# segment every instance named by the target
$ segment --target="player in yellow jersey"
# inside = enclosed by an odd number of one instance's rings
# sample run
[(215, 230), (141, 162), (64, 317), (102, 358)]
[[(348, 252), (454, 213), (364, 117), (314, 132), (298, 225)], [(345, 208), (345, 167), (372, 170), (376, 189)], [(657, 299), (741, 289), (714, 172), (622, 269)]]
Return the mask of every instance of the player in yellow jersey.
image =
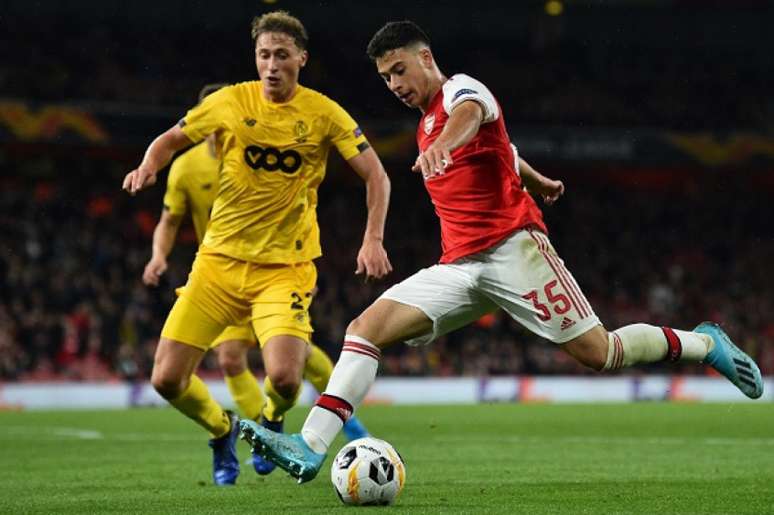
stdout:
[(356, 273), (379, 279), (392, 270), (382, 242), (390, 187), (384, 168), (355, 121), (335, 101), (298, 83), (299, 72), (308, 60), (306, 31), (300, 21), (284, 12), (273, 12), (254, 19), (252, 27), (259, 81), (246, 82), (220, 89), (189, 110), (184, 119), (151, 142), (139, 167), (126, 175), (123, 186), (131, 195), (155, 183), (157, 174), (177, 152), (215, 133), (222, 144), (222, 166), (211, 218), (186, 285), (166, 320), (156, 353), (151, 383), (172, 405), (210, 432), (213, 451), (213, 476), (216, 484), (234, 484), (240, 470), (234, 446), (238, 432), (238, 419), (215, 402), (203, 382), (193, 373), (205, 353), (225, 327), (250, 323), (261, 346), (265, 369), (276, 393), (277, 419), (295, 402), (308, 354), (312, 328), (308, 313), (317, 273), (312, 260), (322, 255), (316, 217), (317, 189), (324, 177), (329, 149), (334, 147), (366, 184), (368, 216), (362, 244), (358, 253)]
[[(178, 230), (186, 214), (190, 212), (198, 242), (202, 241), (218, 189), (219, 173), (221, 161), (221, 146), (214, 134), (175, 159), (170, 167), (162, 214), (153, 234), (152, 255), (144, 270), (143, 281), (147, 286), (158, 286), (160, 276), (167, 270), (167, 258), (173, 247)], [(230, 326), (217, 336), (212, 345), (216, 352), (229, 391), (244, 418), (259, 421), (264, 407), (264, 397), (255, 377), (248, 368), (247, 357), (248, 349), (258, 343), (250, 324), (243, 326)], [(334, 365), (329, 356), (321, 349), (310, 342), (310, 354), (304, 369), (304, 377), (320, 392), (324, 392)], [(344, 428), (345, 435), (351, 440), (367, 436), (367, 431), (360, 421), (353, 416)], [(255, 454), (252, 459), (255, 470), (260, 474), (267, 474), (275, 468), (274, 464)], [(265, 406), (266, 420), (273, 422), (273, 415), (278, 412), (272, 394)], [(200, 102), (209, 94), (228, 84), (210, 84), (203, 88), (199, 96)], [(275, 392), (268, 376), (265, 380), (266, 391)]]

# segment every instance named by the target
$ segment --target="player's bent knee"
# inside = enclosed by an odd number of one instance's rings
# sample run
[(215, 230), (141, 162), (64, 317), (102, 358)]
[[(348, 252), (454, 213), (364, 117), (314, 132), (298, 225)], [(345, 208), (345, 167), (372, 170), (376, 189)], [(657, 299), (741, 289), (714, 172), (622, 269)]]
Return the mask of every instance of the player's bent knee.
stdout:
[(398, 342), (407, 341), (418, 336), (429, 334), (433, 329), (433, 322), (424, 311), (414, 306), (390, 299), (380, 298), (371, 305), (348, 325), (347, 335), (360, 337), (379, 348), (383, 349)]
[(189, 385), (189, 380), (198, 365), (204, 351), (197, 348), (162, 336), (157, 347), (151, 378), (151, 383), (155, 390), (166, 399), (170, 400), (179, 397)]
[(269, 376), (273, 389), (284, 398), (289, 399), (294, 398), (300, 387), (300, 378), (288, 371), (280, 371), (279, 373), (271, 374)]
[(356, 335), (360, 336), (361, 334), (366, 333), (369, 325), (367, 319), (361, 314), (349, 323), (346, 330), (346, 334), (351, 335)]
[(580, 361), (585, 366), (599, 372), (603, 371), (605, 368), (605, 360), (600, 360), (596, 356)]
[(246, 367), (242, 361), (243, 360), (223, 359), (219, 359), (219, 364), (223, 373), (227, 376), (232, 377), (237, 376), (243, 373), (246, 369)]
[(607, 332), (602, 326), (597, 326), (584, 334), (562, 345), (563, 350), (569, 354), (582, 364), (597, 371), (601, 371), (605, 369), (609, 348)]
[(159, 372), (154, 369), (151, 378), (151, 383), (154, 389), (165, 399), (174, 399), (180, 396), (183, 392), (186, 386), (187, 381), (186, 380), (167, 373)]
[(588, 349), (585, 353), (578, 357), (578, 360), (585, 366), (599, 372), (604, 370), (606, 361), (607, 352), (606, 345), (604, 349), (595, 347)]
[(346, 335), (357, 336), (365, 339), (378, 347), (382, 347), (385, 343), (389, 341), (389, 337), (385, 340), (385, 331), (378, 329), (384, 329), (386, 324), (384, 319), (378, 319), (379, 313), (371, 312), (370, 308), (351, 321), (346, 330)]
[(224, 351), (218, 353), (218, 363), (224, 374), (231, 377), (242, 374), (247, 368), (246, 357), (243, 352)]

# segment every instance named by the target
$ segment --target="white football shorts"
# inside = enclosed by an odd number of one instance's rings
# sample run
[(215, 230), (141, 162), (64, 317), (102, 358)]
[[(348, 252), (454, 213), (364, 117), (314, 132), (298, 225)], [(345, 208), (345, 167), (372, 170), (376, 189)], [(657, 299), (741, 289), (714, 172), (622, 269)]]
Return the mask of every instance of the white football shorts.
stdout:
[(433, 321), (433, 331), (406, 342), (410, 345), (426, 344), (443, 335), (477, 320), (482, 316), (501, 308), (519, 323), (534, 333), (560, 345), (578, 336), (601, 323), (574, 279), (544, 233), (535, 230), (527, 229), (518, 231), (491, 248), (448, 264), (439, 264), (421, 270), (385, 291), (381, 297), (418, 308)]

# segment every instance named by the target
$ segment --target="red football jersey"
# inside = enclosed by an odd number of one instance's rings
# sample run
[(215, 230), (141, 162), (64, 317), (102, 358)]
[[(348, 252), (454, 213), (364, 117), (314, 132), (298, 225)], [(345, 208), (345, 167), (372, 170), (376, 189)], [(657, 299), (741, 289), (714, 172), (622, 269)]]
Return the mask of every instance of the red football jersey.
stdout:
[(441, 226), (442, 252), (440, 263), (450, 263), (493, 246), (519, 229), (533, 227), (547, 233), (540, 209), (530, 195), (522, 189), (521, 180), (515, 168), (515, 157), (499, 106), (490, 91), (480, 82), (464, 74), (457, 74), (449, 79), (431, 102), (420, 121), (417, 133), (418, 148), (423, 152), (440, 134), (454, 107), (460, 103), (470, 100), (478, 102), (484, 111), (484, 119), (477, 133), (471, 141), (450, 153), (454, 163), (446, 169), (444, 174), (425, 180), (425, 186), (435, 207)]

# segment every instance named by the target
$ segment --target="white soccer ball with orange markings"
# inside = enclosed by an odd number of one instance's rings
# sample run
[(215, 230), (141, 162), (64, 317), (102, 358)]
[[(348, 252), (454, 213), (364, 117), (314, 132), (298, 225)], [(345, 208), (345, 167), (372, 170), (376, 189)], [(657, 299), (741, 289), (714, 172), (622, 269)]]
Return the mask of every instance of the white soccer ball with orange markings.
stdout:
[(406, 471), (402, 458), (390, 444), (382, 440), (370, 437), (350, 441), (337, 454), (331, 466), (331, 481), (340, 500), (347, 505), (384, 505), (393, 504), (402, 490), (405, 483)]

